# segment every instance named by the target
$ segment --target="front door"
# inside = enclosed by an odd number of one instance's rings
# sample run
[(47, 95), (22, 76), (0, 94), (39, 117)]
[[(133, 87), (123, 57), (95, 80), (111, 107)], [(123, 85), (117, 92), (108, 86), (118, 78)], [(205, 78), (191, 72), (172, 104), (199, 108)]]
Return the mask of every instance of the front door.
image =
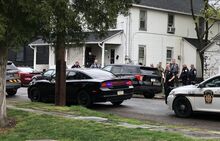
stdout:
[(195, 96), (195, 109), (202, 111), (205, 111), (216, 112), (220, 111), (220, 77), (214, 77), (214, 78), (207, 81), (202, 84), (202, 88), (198, 88)]
[(115, 62), (115, 49), (111, 49), (110, 60), (110, 64), (114, 64)]

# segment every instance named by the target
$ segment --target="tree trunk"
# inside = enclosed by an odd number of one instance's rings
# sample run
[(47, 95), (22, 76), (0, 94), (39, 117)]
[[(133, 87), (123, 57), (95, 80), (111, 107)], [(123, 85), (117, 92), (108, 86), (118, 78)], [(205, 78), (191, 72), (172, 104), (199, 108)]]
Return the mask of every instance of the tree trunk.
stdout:
[(6, 72), (7, 56), (8, 52), (7, 48), (3, 47), (0, 47), (0, 127), (5, 127), (8, 123), (7, 119), (6, 104)]
[(65, 40), (63, 35), (62, 34), (58, 34), (60, 35), (57, 35), (57, 41), (55, 50), (56, 58), (56, 76), (55, 93), (55, 105), (60, 106), (65, 106), (66, 104), (66, 70), (65, 53)]

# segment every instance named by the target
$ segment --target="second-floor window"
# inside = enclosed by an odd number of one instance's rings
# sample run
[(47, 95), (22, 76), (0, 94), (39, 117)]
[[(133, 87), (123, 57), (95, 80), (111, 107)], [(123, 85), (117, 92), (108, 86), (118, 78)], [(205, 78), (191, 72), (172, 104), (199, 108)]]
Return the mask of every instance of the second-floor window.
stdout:
[(168, 24), (167, 33), (169, 33), (174, 34), (175, 32), (174, 19), (174, 15), (170, 14), (168, 14)]
[(147, 28), (147, 12), (144, 10), (140, 10), (140, 25), (139, 29), (142, 30), (146, 30)]

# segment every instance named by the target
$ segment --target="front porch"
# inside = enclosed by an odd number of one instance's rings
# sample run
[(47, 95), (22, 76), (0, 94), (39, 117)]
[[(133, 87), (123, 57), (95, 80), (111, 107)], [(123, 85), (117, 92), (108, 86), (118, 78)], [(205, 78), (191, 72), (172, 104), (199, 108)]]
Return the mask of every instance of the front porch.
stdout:
[[(96, 33), (90, 32), (87, 37), (84, 45), (80, 46), (77, 46), (73, 44), (72, 47), (66, 48), (65, 60), (68, 68), (72, 68), (70, 67), (77, 61), (79, 62), (81, 67), (90, 67), (85, 64), (87, 64), (89, 52), (90, 52), (96, 57), (94, 58), (98, 60), (98, 62), (102, 67), (108, 64), (114, 64), (125, 63), (125, 46), (123, 42), (123, 31), (119, 30), (115, 31), (109, 31), (105, 37), (100, 38)], [(52, 44), (46, 43), (42, 40), (40, 39), (28, 45), (34, 50), (33, 68), (40, 71), (43, 69), (46, 69), (55, 68), (55, 50)], [(37, 52), (37, 48), (41, 46), (48, 47), (49, 51), (49, 63), (45, 65), (46, 64), (37, 64), (37, 60), (38, 58), (36, 56)]]

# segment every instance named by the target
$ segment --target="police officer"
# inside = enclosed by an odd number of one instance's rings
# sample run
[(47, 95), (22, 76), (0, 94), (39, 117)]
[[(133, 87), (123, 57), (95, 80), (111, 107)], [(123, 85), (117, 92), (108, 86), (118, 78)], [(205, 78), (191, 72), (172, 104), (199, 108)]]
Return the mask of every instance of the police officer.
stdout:
[(188, 83), (187, 84), (188, 79), (189, 69), (188, 70), (187, 65), (184, 64), (182, 70), (181, 75), (180, 73), (180, 78), (182, 81), (182, 85), (187, 85)]
[(174, 84), (175, 74), (171, 71), (170, 66), (170, 64), (167, 64), (166, 67), (164, 74), (164, 85), (165, 99), (165, 103), (167, 103), (167, 98), (170, 92), (174, 86)]
[(196, 79), (197, 71), (195, 67), (194, 68), (194, 64), (191, 64), (191, 68), (189, 72), (189, 83), (191, 84), (195, 84), (196, 83)]
[(175, 59), (172, 59), (172, 63), (170, 63), (170, 68), (171, 72), (175, 74), (175, 77), (174, 82), (176, 86), (180, 85), (178, 84), (178, 80), (179, 68), (178, 64), (177, 64)]

